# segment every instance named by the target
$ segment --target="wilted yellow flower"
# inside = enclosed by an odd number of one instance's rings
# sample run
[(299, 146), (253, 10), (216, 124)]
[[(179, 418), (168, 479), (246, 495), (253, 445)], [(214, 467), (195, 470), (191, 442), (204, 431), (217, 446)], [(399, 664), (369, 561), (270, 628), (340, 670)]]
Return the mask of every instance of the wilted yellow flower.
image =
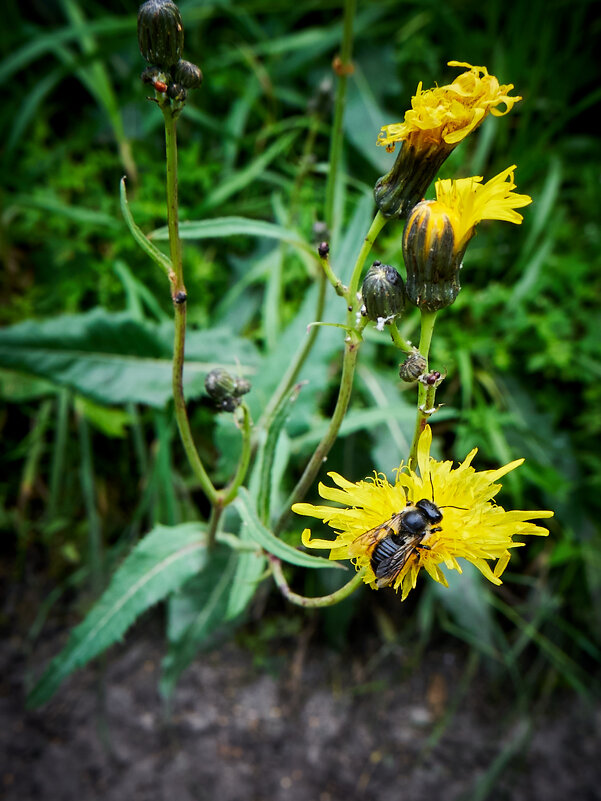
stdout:
[(442, 164), (453, 150), (469, 133), (477, 128), (489, 113), (499, 117), (507, 113), (521, 97), (508, 95), (514, 85), (500, 85), (496, 77), (489, 74), (485, 67), (475, 67), (463, 62), (451, 61), (448, 65), (469, 68), (450, 84), (426, 90), (419, 83), (416, 95), (412, 99), (412, 108), (406, 112), (404, 122), (383, 126), (376, 144), (385, 146), (388, 151), (393, 151), (397, 142), (404, 142), (391, 171), (377, 181), (373, 195), (380, 211), (385, 217), (404, 217), (416, 203), (423, 198), (426, 190)]
[(436, 182), (436, 200), (427, 200), (417, 203), (410, 212), (403, 235), (403, 251), (407, 274), (406, 292), (411, 302), (423, 309), (435, 311), (452, 304), (460, 291), (459, 272), (467, 245), (475, 233), (475, 227), (481, 220), (503, 220), (520, 224), (523, 218), (515, 209), (525, 206), (532, 202), (530, 196), (515, 193), (514, 173), (516, 166), (512, 165), (484, 185), (480, 176), (456, 180), (445, 179)]
[[(500, 85), (496, 77), (489, 74), (486, 67), (474, 66), (464, 62), (450, 61), (447, 65), (455, 67), (466, 67), (467, 71), (458, 76), (451, 84), (423, 90), (421, 81), (411, 101), (412, 108), (406, 112), (404, 122), (392, 124), (382, 127), (377, 143), (393, 151), (397, 142), (406, 141), (417, 147), (440, 143), (455, 146), (480, 124), (490, 112), (495, 116), (503, 116), (522, 98), (508, 93), (514, 88), (512, 84)], [(504, 110), (497, 108), (504, 103)]]
[[(478, 449), (472, 450), (461, 464), (454, 468), (451, 461), (439, 462), (430, 457), (431, 431), (427, 425), (420, 439), (418, 451), (419, 474), (401, 464), (394, 484), (390, 484), (385, 476), (376, 473), (372, 479), (352, 483), (336, 473), (328, 473), (336, 487), (319, 486), (320, 495), (327, 500), (343, 504), (345, 508), (297, 503), (292, 508), (294, 512), (323, 520), (336, 530), (336, 540), (312, 539), (310, 529), (303, 531), (302, 540), (306, 547), (329, 550), (331, 560), (351, 559), (358, 570), (365, 569), (364, 582), (375, 588), (388, 585), (399, 591), (403, 600), (415, 585), (422, 567), (436, 581), (448, 587), (441, 565), (462, 572), (458, 559), (465, 559), (475, 565), (489, 581), (498, 585), (510, 558), (510, 549), (525, 545), (512, 539), (516, 535), (548, 535), (548, 530), (526, 521), (553, 516), (551, 511), (506, 511), (492, 500), (502, 487), (497, 480), (523, 463), (523, 459), (514, 461), (496, 470), (477, 471), (470, 465)], [(416, 536), (404, 529), (395, 516), (423, 499), (433, 501), (441, 519), (424, 527), (423, 533)], [(375, 574), (385, 554), (398, 555), (402, 551), (404, 555), (384, 578)], [(374, 560), (374, 551), (379, 547), (378, 559)]]

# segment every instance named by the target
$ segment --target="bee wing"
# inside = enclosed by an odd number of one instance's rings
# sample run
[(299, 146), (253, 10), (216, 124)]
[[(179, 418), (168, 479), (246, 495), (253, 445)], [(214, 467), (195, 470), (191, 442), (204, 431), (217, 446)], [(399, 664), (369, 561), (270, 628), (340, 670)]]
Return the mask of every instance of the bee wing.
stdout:
[(377, 544), (379, 542), (387, 536), (400, 534), (402, 527), (402, 514), (395, 514), (388, 520), (360, 535), (352, 543), (349, 549), (351, 556), (359, 555), (366, 552), (370, 553)]
[(422, 539), (422, 535), (414, 535), (405, 539), (395, 552), (388, 557), (382, 559), (374, 571), (377, 582), (377, 586), (380, 588), (392, 585), (400, 572)]

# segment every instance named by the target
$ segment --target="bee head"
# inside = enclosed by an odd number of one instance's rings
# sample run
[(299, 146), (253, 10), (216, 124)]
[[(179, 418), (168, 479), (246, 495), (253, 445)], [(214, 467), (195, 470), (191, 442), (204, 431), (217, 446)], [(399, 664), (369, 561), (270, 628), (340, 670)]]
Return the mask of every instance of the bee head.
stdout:
[(438, 506), (434, 502), (427, 499), (423, 499), (418, 501), (415, 505), (423, 514), (426, 518), (429, 524), (439, 524), (442, 520), (442, 514)]

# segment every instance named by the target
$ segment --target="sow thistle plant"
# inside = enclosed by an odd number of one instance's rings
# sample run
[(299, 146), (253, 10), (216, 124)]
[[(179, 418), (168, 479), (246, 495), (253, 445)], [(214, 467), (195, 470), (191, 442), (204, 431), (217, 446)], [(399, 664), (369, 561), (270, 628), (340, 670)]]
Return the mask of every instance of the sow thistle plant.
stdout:
[[(485, 68), (451, 60), (449, 66), (462, 70), (451, 84), (424, 90), (420, 83), (402, 122), (383, 127), (375, 144), (399, 151), (391, 170), (374, 184), (376, 214), (361, 243), (347, 284), (338, 275), (326, 237), (313, 252), (319, 270), (317, 304), (307, 335), (290, 358), (289, 366), (258, 420), (252, 420), (248, 402), (252, 388), (248, 379), (219, 366), (206, 375), (205, 388), (217, 414), (232, 415), (241, 439), (239, 459), (228, 483), (218, 489), (200, 457), (188, 417), (183, 380), (188, 296), (184, 280), (178, 212), (176, 123), (190, 92), (203, 84), (201, 68), (184, 59), (184, 27), (179, 10), (171, 0), (149, 0), (138, 9), (138, 41), (147, 66), (141, 74), (165, 120), (168, 257), (135, 224), (127, 202), (125, 182), (121, 184), (121, 208), (134, 239), (167, 276), (174, 310), (174, 345), (172, 371), (174, 411), (184, 450), (195, 478), (212, 508), (207, 522), (155, 528), (134, 549), (119, 568), (101, 599), (71, 636), (66, 648), (51, 664), (31, 695), (31, 704), (44, 702), (68, 674), (117, 640), (140, 613), (163, 598), (184, 599), (188, 617), (173, 629), (160, 687), (168, 695), (180, 673), (211, 634), (242, 619), (260, 583), (270, 576), (288, 601), (308, 608), (336, 604), (365, 583), (376, 591), (390, 586), (403, 601), (424, 575), (447, 586), (446, 569), (461, 572), (463, 561), (471, 562), (491, 583), (498, 585), (512, 553), (526, 535), (548, 535), (548, 530), (530, 521), (550, 517), (550, 511), (507, 511), (495, 502), (503, 477), (522, 463), (521, 458), (494, 470), (475, 470), (476, 448), (458, 465), (431, 457), (432, 432), (429, 422), (437, 410), (436, 393), (445, 376), (430, 365), (430, 349), (437, 313), (454, 303), (459, 292), (462, 261), (480, 222), (489, 219), (521, 224), (520, 210), (532, 199), (516, 191), (514, 164), (488, 180), (478, 176), (435, 182), (435, 200), (423, 199), (445, 158), (489, 116), (506, 115), (520, 99)], [(348, 409), (361, 346), (367, 326), (390, 338), (402, 355), (399, 379), (416, 387), (416, 417), (412, 445), (391, 484), (377, 466), (372, 476), (355, 482), (331, 471), (329, 484), (319, 483), (319, 494), (329, 505), (315, 505), (305, 502), (338, 435)], [(310, 356), (323, 316), (327, 283), (340, 298), (343, 353), (338, 396), (327, 428), (282, 508), (275, 509), (273, 480), (276, 449), (292, 405), (303, 388), (297, 377)], [(347, 5), (341, 53), (335, 61), (337, 87), (325, 199), (325, 230), (333, 230), (334, 188), (340, 161), (346, 83), (352, 73), (352, 3)], [(355, 566), (352, 578), (328, 596), (306, 597), (290, 589), (283, 564), (312, 569), (348, 567), (348, 560)], [(405, 280), (397, 266), (367, 259), (384, 226), (398, 226), (401, 222)], [(294, 514), (322, 521), (333, 529), (334, 537), (325, 539), (306, 528), (293, 544), (281, 534), (296, 526)], [(421, 325), (417, 348), (401, 336), (397, 322), (409, 309), (418, 307)], [(327, 559), (299, 548), (327, 552)]]

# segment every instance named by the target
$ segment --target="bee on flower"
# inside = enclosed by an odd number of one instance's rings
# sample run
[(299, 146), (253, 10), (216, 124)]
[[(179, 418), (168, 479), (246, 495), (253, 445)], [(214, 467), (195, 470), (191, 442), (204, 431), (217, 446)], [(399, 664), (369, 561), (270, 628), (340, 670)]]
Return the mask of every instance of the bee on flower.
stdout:
[(303, 530), (302, 541), (306, 547), (328, 550), (332, 560), (349, 559), (365, 574), (363, 580), (373, 588), (390, 586), (401, 593), (402, 601), (415, 586), (422, 567), (430, 577), (444, 586), (449, 586), (440, 565), (462, 572), (460, 559), (473, 563), (488, 580), (497, 585), (502, 583), (500, 577), (507, 566), (513, 548), (522, 547), (525, 543), (513, 540), (515, 536), (533, 535), (546, 536), (549, 530), (527, 521), (551, 517), (552, 511), (506, 511), (493, 500), (501, 488), (498, 480), (523, 463), (521, 458), (496, 470), (476, 471), (471, 465), (478, 449), (473, 449), (457, 468), (449, 461), (438, 461), (430, 457), (431, 431), (427, 425), (419, 441), (417, 460), (419, 473), (401, 464), (394, 485), (379, 473), (370, 479), (353, 483), (336, 473), (328, 473), (336, 487), (319, 486), (320, 495), (327, 500), (343, 504), (344, 508), (298, 503), (291, 508), (296, 513), (321, 519), (336, 531), (335, 540), (313, 539), (309, 529)]
[(502, 116), (508, 113), (522, 97), (509, 95), (513, 88), (513, 84), (501, 85), (496, 77), (489, 74), (486, 67), (474, 66), (464, 62), (450, 61), (448, 66), (468, 68), (450, 84), (425, 90), (420, 83), (402, 122), (385, 126), (381, 129), (377, 143), (392, 153), (399, 142), (402, 146), (391, 171), (377, 181), (374, 191), (377, 206), (385, 217), (405, 217), (412, 207), (420, 200), (442, 164), (458, 144), (481, 124), (488, 115)]

